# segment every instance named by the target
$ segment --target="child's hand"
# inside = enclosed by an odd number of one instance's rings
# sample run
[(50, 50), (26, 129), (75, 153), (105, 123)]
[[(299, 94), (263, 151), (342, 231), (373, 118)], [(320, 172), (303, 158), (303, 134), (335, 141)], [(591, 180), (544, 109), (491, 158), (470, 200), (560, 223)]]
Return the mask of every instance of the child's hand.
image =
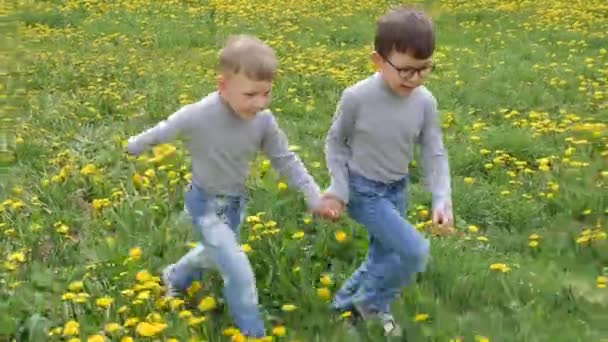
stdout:
[(453, 226), (453, 217), (452, 206), (451, 201), (447, 200), (439, 203), (433, 210), (433, 223), (439, 225)]
[(332, 219), (337, 219), (341, 214), (345, 206), (343, 202), (338, 198), (330, 194), (323, 194), (321, 197), (321, 203), (317, 211), (319, 215), (325, 218)]
[(139, 155), (143, 152), (143, 148), (139, 145), (141, 144), (137, 144), (134, 138), (135, 137), (132, 137), (128, 139), (127, 148), (127, 152), (131, 155), (136, 157)]

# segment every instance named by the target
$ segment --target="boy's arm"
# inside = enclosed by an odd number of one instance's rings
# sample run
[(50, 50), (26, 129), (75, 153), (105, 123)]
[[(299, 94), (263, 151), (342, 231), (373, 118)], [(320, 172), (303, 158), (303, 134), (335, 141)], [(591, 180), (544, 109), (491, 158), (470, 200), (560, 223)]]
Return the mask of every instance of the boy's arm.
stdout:
[(174, 139), (177, 135), (187, 133), (187, 132), (191, 126), (190, 121), (193, 115), (197, 114), (199, 107), (194, 104), (190, 104), (184, 106), (177, 111), (170, 115), (167, 119), (162, 121), (156, 125), (135, 136), (130, 137), (128, 141), (128, 151), (132, 154), (137, 155), (148, 149), (151, 146), (163, 143)]
[(289, 184), (299, 189), (304, 195), (309, 209), (317, 209), (320, 204), (320, 189), (298, 156), (293, 152), (289, 151), (287, 137), (278, 125), (273, 115), (268, 115), (265, 129), (265, 133), (262, 142), (262, 149), (270, 161), (273, 167), (281, 176), (286, 177)]
[(355, 114), (356, 108), (354, 96), (347, 89), (343, 94), (338, 105), (330, 128), (327, 135), (325, 149), (327, 169), (328, 168), (331, 180), (330, 186), (326, 192), (336, 197), (345, 204), (348, 204), (349, 195), (348, 176), (347, 163), (351, 155), (349, 140), (352, 135), (355, 123)]
[(439, 208), (446, 204), (451, 205), (451, 182), (450, 171), (447, 152), (443, 144), (438, 111), (437, 110), (437, 102), (433, 96), (431, 103), (426, 109), (423, 126), (420, 138), (422, 164), (425, 175), (425, 182), (427, 190), (432, 193), (433, 201), (433, 208)]

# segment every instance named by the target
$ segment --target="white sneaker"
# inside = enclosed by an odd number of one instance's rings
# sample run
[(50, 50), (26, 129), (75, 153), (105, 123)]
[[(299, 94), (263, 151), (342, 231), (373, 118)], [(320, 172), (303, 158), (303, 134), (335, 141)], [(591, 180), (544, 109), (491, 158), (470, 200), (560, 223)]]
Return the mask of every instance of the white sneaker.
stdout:
[(385, 336), (396, 337), (401, 337), (402, 335), (402, 330), (400, 326), (396, 323), (392, 314), (388, 313), (380, 313), (379, 312), (378, 317), (382, 323), (383, 328), (384, 330)]
[(170, 276), (172, 272), (173, 274), (175, 264), (170, 264), (163, 269), (162, 274), (162, 278), (163, 284), (165, 288), (165, 296), (169, 298), (171, 298), (176, 297), (180, 295), (180, 291), (175, 288), (172, 283), (170, 279)]
[(402, 337), (402, 329), (396, 322), (393, 316), (390, 312), (366, 312), (361, 306), (355, 305), (356, 309), (361, 316), (364, 321), (373, 322), (378, 322), (381, 324), (384, 331), (384, 335), (388, 337)]

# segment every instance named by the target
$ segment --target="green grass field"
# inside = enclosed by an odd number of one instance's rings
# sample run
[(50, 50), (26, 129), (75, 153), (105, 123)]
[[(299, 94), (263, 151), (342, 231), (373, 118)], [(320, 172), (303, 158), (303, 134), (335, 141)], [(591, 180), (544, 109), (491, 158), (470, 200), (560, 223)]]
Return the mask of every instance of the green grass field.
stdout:
[[(125, 140), (214, 89), (216, 53), (230, 33), (253, 33), (272, 45), (280, 56), (280, 75), (274, 86), (272, 108), (294, 147), (322, 187), (329, 185), (323, 154), (324, 139), (342, 89), (374, 72), (369, 61), (375, 20), (393, 1), (367, 0), (277, 0), (143, 1), (143, 0), (2, 1), (4, 45), (0, 147), (3, 165), (0, 201), (0, 341), (203, 341), (238, 340), (220, 294), (221, 278), (213, 274), (194, 289), (188, 302), (163, 300), (158, 275), (164, 266), (177, 260), (196, 239), (183, 212), (182, 194), (189, 176), (188, 157), (179, 140), (136, 159), (125, 156)], [(608, 243), (608, 3), (603, 0), (450, 0), (425, 3), (437, 25), (436, 69), (426, 84), (438, 100), (451, 167), (456, 225), (462, 236), (432, 237), (432, 262), (394, 305), (394, 311), (412, 341), (608, 341)], [(281, 181), (260, 155), (249, 178), (251, 202), (242, 236), (255, 271), (268, 334), (278, 341), (351, 341), (339, 319), (327, 311), (327, 299), (365, 257), (366, 233), (346, 217), (334, 223), (307, 218), (302, 196), (294, 189), (282, 189)], [(430, 197), (420, 183), (421, 169), (412, 166), (408, 215), (421, 231), (429, 228)], [(371, 341), (383, 341), (377, 330), (366, 333)]]

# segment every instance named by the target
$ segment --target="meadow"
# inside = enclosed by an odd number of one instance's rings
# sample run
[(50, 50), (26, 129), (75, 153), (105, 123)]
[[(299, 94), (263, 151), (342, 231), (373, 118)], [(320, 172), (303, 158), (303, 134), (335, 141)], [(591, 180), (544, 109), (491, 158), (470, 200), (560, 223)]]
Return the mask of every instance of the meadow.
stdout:
[[(2, 108), (0, 208), (0, 341), (242, 341), (231, 322), (221, 295), (221, 278), (213, 274), (192, 288), (186, 300), (162, 298), (159, 272), (186, 252), (197, 240), (183, 211), (183, 191), (190, 177), (188, 157), (179, 141), (163, 145), (136, 159), (125, 155), (125, 140), (215, 89), (216, 53), (230, 33), (253, 33), (275, 48), (280, 58), (280, 74), (274, 86), (272, 109), (290, 141), (322, 188), (329, 185), (322, 147), (342, 89), (374, 72), (370, 60), (375, 19), (396, 1), (366, 0), (238, 0), (180, 1), (22, 0), (3, 2)], [(392, 309), (410, 341), (608, 341), (608, 3), (603, 0), (449, 0), (417, 2), (427, 8), (437, 27), (436, 67), (426, 83), (437, 99), (451, 168), (456, 235), (439, 237), (429, 233), (430, 195), (423, 190), (420, 166), (411, 164), (408, 218), (431, 238), (432, 258), (428, 268), (403, 293)], [(242, 230), (243, 245), (253, 264), (269, 338), (276, 341), (352, 341), (340, 318), (326, 310), (329, 298), (366, 255), (367, 234), (346, 216), (332, 223), (307, 216), (302, 196), (275, 173), (261, 154), (248, 177), (251, 202)], [(362, 332), (362, 339), (382, 341), (379, 331)]]

